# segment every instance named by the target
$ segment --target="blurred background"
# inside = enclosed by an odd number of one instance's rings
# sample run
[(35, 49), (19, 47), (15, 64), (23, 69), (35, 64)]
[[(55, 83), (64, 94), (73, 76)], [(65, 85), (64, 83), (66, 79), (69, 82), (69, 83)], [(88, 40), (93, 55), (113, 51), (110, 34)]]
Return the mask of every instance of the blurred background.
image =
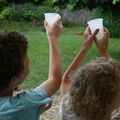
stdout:
[[(0, 31), (17, 31), (23, 34), (27, 37), (29, 43), (29, 47), (30, 67), (31, 71), (27, 79), (23, 85), (21, 87), (24, 89), (37, 86), (40, 83), (47, 79), (48, 70), (49, 62), (48, 53), (49, 55), (49, 48), (43, 24), (44, 17), (44, 13), (49, 12), (55, 12), (60, 14), (61, 15), (64, 27), (60, 38), (60, 48), (61, 52), (62, 64), (63, 73), (79, 50), (81, 48), (83, 40), (83, 34), (85, 29), (87, 25), (87, 21), (88, 21), (95, 18), (103, 18), (104, 26), (108, 28), (110, 32), (110, 36), (109, 51), (112, 56), (113, 57), (119, 60), (120, 60), (120, 46), (119, 48), (120, 42), (120, 0), (64, 0), (0, 0)], [(82, 63), (84, 64), (90, 60), (100, 56), (94, 44), (93, 45), (91, 50), (88, 54), (84, 62)]]
[(120, 37), (120, 0), (76, 0), (0, 0), (0, 22), (9, 22), (9, 23), (13, 21), (20, 22), (22, 23), (23, 22), (31, 23), (33, 25), (37, 24), (41, 24), (43, 23), (44, 15), (45, 12), (56, 12), (60, 14), (62, 16), (63, 22), (66, 27), (75, 25), (77, 26), (78, 25), (85, 26), (88, 20), (95, 18), (102, 17), (104, 20), (104, 25), (110, 30), (111, 34), (111, 36), (116, 37)]

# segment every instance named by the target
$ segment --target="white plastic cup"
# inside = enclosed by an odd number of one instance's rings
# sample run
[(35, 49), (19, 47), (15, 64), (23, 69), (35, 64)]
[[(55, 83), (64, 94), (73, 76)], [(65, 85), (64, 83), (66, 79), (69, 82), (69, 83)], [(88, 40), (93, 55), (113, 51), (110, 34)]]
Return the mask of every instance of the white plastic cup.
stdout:
[(44, 15), (45, 17), (45, 19), (50, 27), (51, 26), (57, 21), (57, 19), (61, 16), (57, 13), (45, 13)]
[(97, 18), (99, 19), (95, 19), (88, 21), (87, 25), (88, 24), (92, 33), (95, 33), (93, 32), (97, 29), (99, 29), (99, 31), (97, 35), (96, 36), (97, 40), (100, 41), (101, 41), (104, 36), (103, 23), (103, 19), (101, 18)]

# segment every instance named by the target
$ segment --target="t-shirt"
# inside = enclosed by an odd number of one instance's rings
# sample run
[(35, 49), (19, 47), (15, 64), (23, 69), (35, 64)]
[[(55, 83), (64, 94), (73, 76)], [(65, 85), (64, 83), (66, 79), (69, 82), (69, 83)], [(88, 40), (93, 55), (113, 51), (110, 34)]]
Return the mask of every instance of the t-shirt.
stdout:
[(60, 105), (59, 112), (59, 116), (60, 120), (86, 120), (84, 118), (79, 116), (79, 117), (76, 116), (74, 112), (73, 112), (71, 108), (71, 104), (69, 102), (69, 95), (67, 94), (68, 95), (64, 95), (61, 100)]
[(52, 103), (52, 99), (48, 97), (46, 92), (43, 87), (39, 86), (39, 87), (34, 88), (36, 89), (31, 89), (18, 94), (16, 96), (12, 97), (1, 97), (0, 100), (0, 120), (38, 120), (39, 118), (40, 113), (42, 112), (40, 108), (43, 105), (48, 104), (46, 103), (50, 104)]

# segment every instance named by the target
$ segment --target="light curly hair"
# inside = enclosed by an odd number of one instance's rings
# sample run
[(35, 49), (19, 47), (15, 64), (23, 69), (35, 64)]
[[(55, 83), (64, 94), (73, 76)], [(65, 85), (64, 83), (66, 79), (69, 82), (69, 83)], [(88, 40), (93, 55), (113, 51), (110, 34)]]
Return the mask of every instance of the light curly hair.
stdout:
[(75, 74), (73, 78), (72, 76), (72, 81), (70, 91), (70, 102), (73, 110), (77, 116), (82, 115), (82, 116), (86, 116), (91, 119), (96, 120), (100, 119), (101, 117), (105, 116), (107, 108), (108, 110), (109, 108), (109, 106), (113, 104), (113, 101), (117, 98), (119, 89), (120, 89), (120, 63), (117, 61), (111, 58), (101, 58), (94, 60), (86, 65)]

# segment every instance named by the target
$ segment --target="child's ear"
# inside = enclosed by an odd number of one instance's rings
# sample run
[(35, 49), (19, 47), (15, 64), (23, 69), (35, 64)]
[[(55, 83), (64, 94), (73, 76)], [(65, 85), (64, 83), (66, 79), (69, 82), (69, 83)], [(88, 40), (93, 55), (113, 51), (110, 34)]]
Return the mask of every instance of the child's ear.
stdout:
[(10, 84), (9, 85), (13, 88), (15, 88), (17, 85), (17, 81), (15, 77), (12, 77), (10, 81)]

